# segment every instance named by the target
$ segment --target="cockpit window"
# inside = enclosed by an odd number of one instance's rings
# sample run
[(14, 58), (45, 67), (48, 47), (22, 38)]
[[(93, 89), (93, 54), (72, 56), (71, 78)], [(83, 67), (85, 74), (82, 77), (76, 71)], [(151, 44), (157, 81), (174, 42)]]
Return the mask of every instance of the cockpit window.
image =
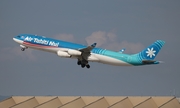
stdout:
[(19, 38), (20, 38), (20, 36), (16, 36)]

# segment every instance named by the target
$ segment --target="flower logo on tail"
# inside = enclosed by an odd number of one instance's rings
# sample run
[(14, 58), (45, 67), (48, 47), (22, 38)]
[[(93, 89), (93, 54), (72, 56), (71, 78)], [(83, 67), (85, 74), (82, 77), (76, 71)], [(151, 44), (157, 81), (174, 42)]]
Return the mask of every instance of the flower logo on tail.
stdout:
[(151, 58), (156, 55), (154, 53), (156, 52), (152, 46), (151, 50), (149, 47), (146, 52), (147, 53), (147, 57), (151, 56), (149, 57)]

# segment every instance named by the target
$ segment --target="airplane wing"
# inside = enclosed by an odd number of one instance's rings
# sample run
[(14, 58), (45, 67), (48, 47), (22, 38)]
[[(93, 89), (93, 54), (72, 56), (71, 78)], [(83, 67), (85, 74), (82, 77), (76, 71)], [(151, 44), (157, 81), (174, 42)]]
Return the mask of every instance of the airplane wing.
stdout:
[(96, 45), (96, 43), (93, 44), (87, 47), (80, 49), (68, 49), (67, 52), (59, 51), (57, 53), (58, 56), (63, 57), (67, 57), (67, 58), (75, 56), (76, 58), (77, 56), (78, 61), (77, 63), (79, 66), (80, 64), (83, 69), (86, 65), (87, 68), (90, 68), (90, 65), (88, 64), (88, 60), (92, 60), (93, 59), (97, 60), (97, 58), (93, 58), (92, 55), (90, 58), (91, 51)]
[(79, 51), (84, 52), (90, 53), (90, 52), (96, 45), (96, 43), (93, 43), (93, 44), (85, 48), (81, 49), (79, 49)]
[(93, 44), (85, 48), (81, 49), (78, 50), (82, 52), (82, 54), (81, 55), (84, 60), (88, 60), (87, 59), (90, 54), (91, 50), (95, 47), (97, 43), (93, 43)]

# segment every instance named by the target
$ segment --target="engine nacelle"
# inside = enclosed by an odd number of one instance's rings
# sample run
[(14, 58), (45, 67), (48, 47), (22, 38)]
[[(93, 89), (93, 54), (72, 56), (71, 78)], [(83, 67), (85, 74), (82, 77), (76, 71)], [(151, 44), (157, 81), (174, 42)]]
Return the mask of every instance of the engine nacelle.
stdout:
[(29, 48), (23, 45), (20, 45), (21, 49), (22, 48), (26, 49)]
[(68, 52), (68, 54), (73, 56), (77, 56), (81, 55), (82, 52), (81, 52), (77, 50), (69, 49)]
[(59, 51), (57, 53), (58, 56), (66, 58), (70, 58), (72, 56), (67, 53), (68, 52)]

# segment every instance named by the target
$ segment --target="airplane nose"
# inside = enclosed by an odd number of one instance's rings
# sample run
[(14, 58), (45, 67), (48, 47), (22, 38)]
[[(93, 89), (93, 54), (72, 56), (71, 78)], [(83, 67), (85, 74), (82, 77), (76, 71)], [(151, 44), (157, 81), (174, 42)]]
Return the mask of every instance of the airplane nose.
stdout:
[(18, 43), (19, 43), (19, 40), (15, 38), (13, 38), (14, 41)]
[(13, 39), (16, 43), (18, 40), (19, 39), (13, 38)]
[(20, 44), (24, 43), (23, 42), (22, 40), (15, 38), (13, 38), (14, 41)]

